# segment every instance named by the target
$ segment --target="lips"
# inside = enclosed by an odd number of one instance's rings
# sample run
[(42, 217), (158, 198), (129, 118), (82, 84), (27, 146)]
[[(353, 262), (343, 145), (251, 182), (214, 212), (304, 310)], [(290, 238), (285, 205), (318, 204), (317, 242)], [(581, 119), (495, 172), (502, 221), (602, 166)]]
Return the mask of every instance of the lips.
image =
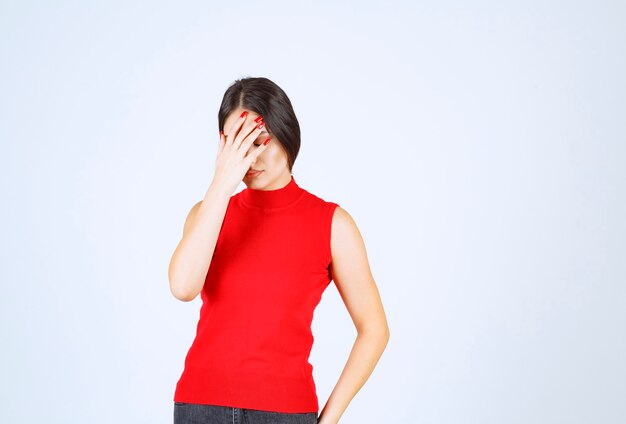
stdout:
[(259, 170), (250, 169), (246, 174), (247, 175), (254, 175), (259, 173), (263, 171)]

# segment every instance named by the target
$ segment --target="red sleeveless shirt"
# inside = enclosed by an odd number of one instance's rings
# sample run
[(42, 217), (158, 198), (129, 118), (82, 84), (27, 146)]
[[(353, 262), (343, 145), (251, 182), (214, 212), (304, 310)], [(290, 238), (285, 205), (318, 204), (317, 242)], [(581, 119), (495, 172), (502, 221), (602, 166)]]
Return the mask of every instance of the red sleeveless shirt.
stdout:
[(314, 311), (331, 279), (329, 267), (331, 260), (330, 239), (332, 216), (337, 203), (328, 202), (299, 187), (293, 176), (287, 186), (273, 190), (261, 190), (246, 188), (230, 198), (211, 262), (201, 294), (202, 304), (195, 338), (185, 358), (184, 369), (177, 383), (174, 398), (178, 402), (207, 404), (290, 413), (318, 412), (319, 406), (309, 356), (313, 342), (311, 327)]

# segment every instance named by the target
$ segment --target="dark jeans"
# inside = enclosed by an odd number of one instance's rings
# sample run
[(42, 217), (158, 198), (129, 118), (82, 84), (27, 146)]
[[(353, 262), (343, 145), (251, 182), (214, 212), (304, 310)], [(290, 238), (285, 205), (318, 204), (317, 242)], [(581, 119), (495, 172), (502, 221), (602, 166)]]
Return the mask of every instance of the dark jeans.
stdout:
[(174, 424), (316, 424), (318, 420), (318, 412), (298, 413), (286, 413), (220, 406), (214, 405), (174, 402)]

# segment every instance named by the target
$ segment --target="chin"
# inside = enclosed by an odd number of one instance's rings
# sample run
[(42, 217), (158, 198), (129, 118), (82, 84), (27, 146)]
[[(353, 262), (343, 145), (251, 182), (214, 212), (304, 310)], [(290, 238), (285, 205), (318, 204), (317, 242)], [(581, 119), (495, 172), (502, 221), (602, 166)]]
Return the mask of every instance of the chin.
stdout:
[(264, 186), (267, 184), (266, 183), (265, 179), (261, 178), (264, 173), (262, 173), (262, 174), (258, 176), (253, 178), (249, 177), (244, 177), (244, 181), (246, 185), (256, 187)]

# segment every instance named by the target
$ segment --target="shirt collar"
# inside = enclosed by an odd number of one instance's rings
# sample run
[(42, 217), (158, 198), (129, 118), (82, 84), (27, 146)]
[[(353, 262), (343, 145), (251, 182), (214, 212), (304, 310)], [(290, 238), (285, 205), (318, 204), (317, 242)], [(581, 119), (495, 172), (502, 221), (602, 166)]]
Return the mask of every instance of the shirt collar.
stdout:
[(296, 182), (292, 174), (290, 181), (284, 186), (280, 188), (271, 190), (252, 189), (248, 187), (241, 191), (242, 202), (247, 206), (261, 208), (278, 208), (286, 206), (292, 203), (300, 197), (304, 191)]

